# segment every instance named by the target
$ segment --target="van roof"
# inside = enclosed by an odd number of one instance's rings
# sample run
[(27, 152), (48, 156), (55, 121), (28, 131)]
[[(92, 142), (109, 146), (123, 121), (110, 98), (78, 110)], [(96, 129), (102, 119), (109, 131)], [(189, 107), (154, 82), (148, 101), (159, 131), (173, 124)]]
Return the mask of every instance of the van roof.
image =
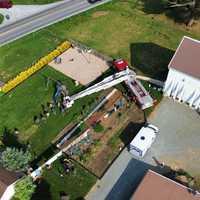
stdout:
[(155, 137), (155, 133), (156, 134), (152, 128), (146, 127), (142, 127), (135, 137), (131, 142), (130, 145), (133, 146), (134, 146), (140, 149), (140, 150), (144, 150), (151, 145), (152, 141), (152, 137)]

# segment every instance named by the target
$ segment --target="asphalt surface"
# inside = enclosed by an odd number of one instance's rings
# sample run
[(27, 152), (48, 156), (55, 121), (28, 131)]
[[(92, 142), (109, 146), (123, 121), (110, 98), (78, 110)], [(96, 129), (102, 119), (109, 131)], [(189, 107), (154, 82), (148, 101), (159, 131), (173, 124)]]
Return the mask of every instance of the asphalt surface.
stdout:
[[(200, 167), (200, 147), (199, 143), (200, 139), (199, 129), (200, 131), (199, 114), (186, 105), (177, 103), (165, 97), (152, 114), (149, 119), (151, 123), (159, 127), (160, 133), (155, 142), (147, 153), (144, 158), (139, 160), (138, 158), (132, 156), (127, 149), (124, 149), (117, 159), (106, 173), (102, 179), (98, 181), (86, 197), (86, 200), (129, 200), (148, 169), (151, 169), (161, 174), (169, 170), (169, 165), (177, 168), (181, 168), (187, 171), (192, 175), (200, 175), (199, 165)], [(159, 165), (162, 163), (166, 164), (164, 168)]]
[(40, 13), (31, 16), (19, 21), (0, 28), (0, 46), (1, 46), (15, 40), (24, 36), (30, 33), (40, 29), (57, 22), (90, 9), (97, 6), (105, 3), (111, 1), (109, 0), (103, 0), (96, 2), (98, 3), (91, 4), (86, 0), (67, 0), (62, 3), (52, 8), (50, 8)]

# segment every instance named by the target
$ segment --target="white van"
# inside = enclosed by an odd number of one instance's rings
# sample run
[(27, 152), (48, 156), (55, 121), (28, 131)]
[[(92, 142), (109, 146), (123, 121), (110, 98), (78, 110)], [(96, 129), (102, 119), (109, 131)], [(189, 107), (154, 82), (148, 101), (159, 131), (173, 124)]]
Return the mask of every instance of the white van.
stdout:
[(147, 151), (151, 146), (155, 139), (159, 131), (159, 129), (155, 126), (151, 124), (148, 124), (140, 129), (140, 130), (131, 142), (129, 146), (129, 149), (130, 153), (138, 157), (143, 157)]

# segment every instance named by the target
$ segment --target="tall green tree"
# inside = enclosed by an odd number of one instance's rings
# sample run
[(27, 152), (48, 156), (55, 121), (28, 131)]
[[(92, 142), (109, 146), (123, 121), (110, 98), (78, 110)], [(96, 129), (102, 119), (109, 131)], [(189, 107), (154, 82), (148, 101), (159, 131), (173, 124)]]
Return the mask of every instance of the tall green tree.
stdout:
[(13, 199), (18, 200), (30, 200), (32, 196), (33, 193), (35, 192), (36, 186), (33, 182), (31, 177), (28, 176), (24, 178), (19, 181), (15, 184), (15, 194), (13, 198)]
[(19, 172), (24, 171), (28, 169), (29, 161), (30, 163), (32, 156), (31, 158), (31, 153), (27, 150), (25, 151), (21, 149), (7, 147), (1, 154), (0, 157), (0, 164), (5, 168), (8, 170), (13, 171)]

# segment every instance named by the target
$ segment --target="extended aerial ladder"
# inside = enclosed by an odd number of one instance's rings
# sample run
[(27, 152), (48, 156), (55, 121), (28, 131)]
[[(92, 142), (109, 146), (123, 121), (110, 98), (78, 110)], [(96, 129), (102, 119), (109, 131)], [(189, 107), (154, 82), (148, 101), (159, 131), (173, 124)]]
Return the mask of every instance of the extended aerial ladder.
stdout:
[(131, 79), (129, 78), (133, 78), (137, 75), (131, 70), (130, 71), (128, 67), (126, 70), (119, 72), (107, 77), (100, 82), (92, 86), (91, 86), (84, 90), (74, 95), (70, 96), (66, 96), (65, 98), (66, 102), (66, 107), (68, 108), (72, 106), (75, 100), (79, 99), (94, 93), (98, 92), (102, 90), (105, 90), (122, 82)]
[[(107, 77), (100, 82), (91, 86), (84, 90), (78, 93), (71, 96), (66, 96), (64, 99), (66, 104), (66, 108), (68, 108), (72, 106), (75, 101), (79, 99), (102, 90), (105, 90), (122, 82), (124, 82), (128, 85), (130, 90), (137, 96), (141, 96), (137, 98), (146, 97), (144, 98), (148, 97), (146, 102), (145, 107), (149, 107), (153, 105), (153, 100), (148, 93), (141, 84), (136, 79), (136, 73), (128, 68), (127, 66), (126, 69), (122, 71), (116, 73), (112, 75)], [(50, 165), (56, 160), (62, 156), (64, 150), (61, 150), (51, 158), (44, 164), (31, 173), (32, 178), (35, 179), (41, 175), (42, 171), (43, 168)], [(72, 131), (66, 135), (59, 143), (57, 146), (60, 147), (64, 142), (70, 138), (74, 131)], [(72, 130), (74, 130), (82, 123), (80, 123)]]
[(125, 70), (119, 72), (107, 77), (100, 82), (78, 93), (74, 95), (65, 97), (65, 101), (64, 103), (66, 108), (68, 108), (72, 106), (75, 100), (79, 99), (94, 93), (98, 92), (102, 90), (105, 90), (120, 83), (125, 81), (125, 82), (129, 87), (129, 88), (135, 96), (141, 105), (141, 109), (145, 109), (152, 106), (153, 104), (153, 100), (145, 89), (136, 79), (136, 73), (127, 67)]

